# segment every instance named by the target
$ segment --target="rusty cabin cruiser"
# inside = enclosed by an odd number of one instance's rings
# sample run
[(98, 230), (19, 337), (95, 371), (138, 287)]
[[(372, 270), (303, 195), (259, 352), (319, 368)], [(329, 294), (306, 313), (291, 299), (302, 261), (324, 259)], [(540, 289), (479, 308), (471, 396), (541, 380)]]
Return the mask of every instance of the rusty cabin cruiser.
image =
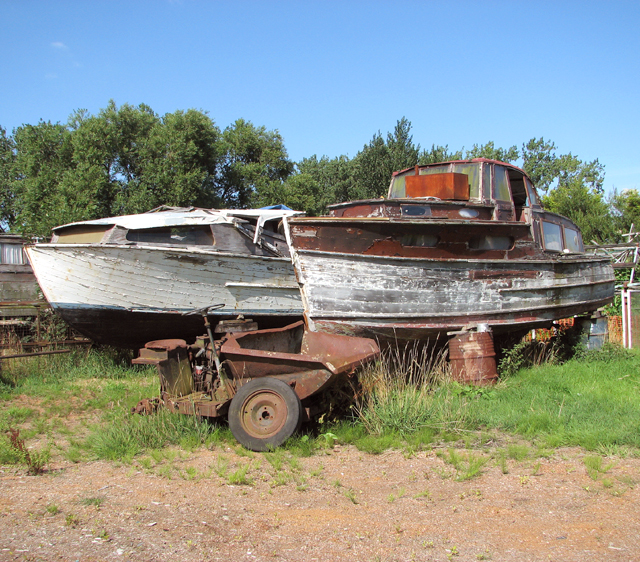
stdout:
[(542, 209), (533, 184), (524, 171), (512, 165), (484, 158), (419, 166), (394, 173), (386, 199), (356, 201), (331, 206), (329, 216), (314, 218), (291, 217), (285, 221), (297, 278), (300, 285), (307, 322), (312, 330), (398, 341), (430, 338), (439, 333), (481, 324), (496, 333), (545, 326), (558, 319), (593, 311), (611, 301), (614, 295), (614, 273), (608, 258), (586, 256), (580, 231), (571, 220)]

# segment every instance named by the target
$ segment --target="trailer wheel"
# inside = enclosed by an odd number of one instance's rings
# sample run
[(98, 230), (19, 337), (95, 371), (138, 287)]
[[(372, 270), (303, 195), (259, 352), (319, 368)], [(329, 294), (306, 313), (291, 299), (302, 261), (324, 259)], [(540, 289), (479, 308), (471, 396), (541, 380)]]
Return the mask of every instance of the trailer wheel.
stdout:
[(229, 426), (232, 433), (239, 443), (248, 449), (259, 452), (265, 451), (279, 446), (294, 433), (300, 426), (302, 415), (302, 407), (298, 397), (290, 386), (278, 379), (267, 377), (259, 379), (255, 379), (241, 386), (233, 398), (230, 405), (228, 415)]

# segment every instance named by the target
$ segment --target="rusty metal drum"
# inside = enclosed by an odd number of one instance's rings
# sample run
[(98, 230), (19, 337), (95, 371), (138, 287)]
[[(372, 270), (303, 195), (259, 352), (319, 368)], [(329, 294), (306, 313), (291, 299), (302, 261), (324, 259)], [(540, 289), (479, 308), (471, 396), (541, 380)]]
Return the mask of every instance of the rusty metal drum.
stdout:
[(495, 351), (492, 334), (489, 330), (483, 331), (472, 331), (457, 334), (449, 340), (449, 356), (453, 379), (463, 384), (486, 385), (495, 383), (497, 378)]

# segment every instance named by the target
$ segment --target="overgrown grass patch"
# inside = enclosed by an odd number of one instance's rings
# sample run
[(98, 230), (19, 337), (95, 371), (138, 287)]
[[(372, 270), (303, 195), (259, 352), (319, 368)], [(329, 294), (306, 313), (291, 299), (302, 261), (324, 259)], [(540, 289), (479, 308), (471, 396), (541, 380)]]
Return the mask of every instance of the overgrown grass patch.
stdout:
[(355, 408), (359, 421), (370, 435), (396, 434), (403, 437), (436, 427), (443, 428), (460, 424), (463, 414), (452, 400), (433, 400), (434, 393), (448, 376), (445, 348), (413, 345), (400, 349), (385, 350), (378, 361), (366, 367), (360, 376), (361, 389), (356, 401)]
[(591, 354), (584, 358), (569, 361), (562, 365), (541, 366), (520, 371), (499, 385), (488, 399), (468, 401), (465, 405), (466, 415), (465, 423), (468, 428), (490, 427), (540, 440), (550, 446), (577, 445), (592, 450), (605, 446), (629, 446), (640, 449), (640, 354), (628, 353), (611, 360), (611, 353), (605, 349), (602, 356)]
[(2, 375), (0, 379), (0, 456), (5, 463), (18, 464), (23, 461), (12, 453), (8, 437), (10, 430), (17, 429), (30, 451), (32, 439), (41, 440), (44, 435), (53, 445), (53, 451), (65, 458), (74, 462), (93, 456), (84, 439), (89, 431), (88, 421), (108, 423), (119, 417), (140, 399), (157, 392), (157, 374), (151, 369), (130, 366), (130, 353), (109, 349), (96, 350), (77, 350), (70, 354), (6, 361), (2, 366)]
[(109, 424), (96, 427), (87, 440), (87, 447), (96, 457), (111, 460), (120, 460), (129, 462), (137, 455), (145, 451), (156, 450), (171, 445), (187, 445), (191, 450), (195, 445), (204, 446), (209, 446), (220, 441), (225, 438), (226, 430), (195, 416), (177, 415), (164, 410), (160, 410), (154, 414), (147, 416), (132, 416), (127, 412), (112, 420)]
[[(640, 451), (640, 354), (623, 350), (614, 346), (606, 346), (602, 351), (581, 354), (563, 364), (546, 364), (516, 371), (492, 388), (469, 387), (447, 380), (446, 376), (423, 376), (417, 379), (405, 370), (384, 370), (380, 373), (364, 374), (374, 381), (359, 403), (358, 422), (341, 438), (373, 453), (397, 444), (397, 438), (419, 445), (425, 445), (434, 440), (460, 439), (464, 431), (480, 432), (489, 429), (520, 435), (545, 447), (580, 446), (590, 450), (614, 450), (627, 447)], [(514, 446), (508, 452), (509, 458), (524, 459), (528, 454)], [(341, 436), (342, 426), (336, 432)]]
[[(292, 462), (297, 458), (322, 453), (330, 454), (336, 446), (349, 444), (374, 455), (394, 447), (409, 457), (440, 442), (459, 450), (486, 449), (487, 435), (512, 434), (524, 437), (529, 444), (506, 444), (497, 463), (506, 471), (508, 459), (520, 462), (539, 456), (536, 447), (550, 449), (566, 445), (577, 445), (604, 456), (612, 454), (637, 455), (640, 450), (640, 355), (609, 346), (599, 353), (588, 353), (561, 365), (544, 365), (515, 371), (493, 387), (473, 387), (450, 381), (442, 355), (421, 347), (388, 354), (362, 374), (353, 415), (333, 424), (321, 424), (312, 429), (305, 428), (286, 443), (288, 473), (297, 474)], [(17, 428), (27, 447), (39, 450), (45, 440), (53, 453), (76, 463), (93, 457), (128, 462), (144, 453), (149, 469), (165, 460), (163, 451), (187, 451), (224, 444), (236, 445), (226, 425), (162, 411), (150, 416), (133, 416), (128, 411), (140, 399), (158, 394), (158, 381), (155, 369), (131, 367), (130, 356), (113, 350), (81, 351), (30, 362), (28, 372), (8, 366), (3, 372), (0, 393), (4, 399), (0, 404), (0, 463), (24, 464), (11, 447), (6, 432)], [(284, 471), (273, 467), (275, 476)]]

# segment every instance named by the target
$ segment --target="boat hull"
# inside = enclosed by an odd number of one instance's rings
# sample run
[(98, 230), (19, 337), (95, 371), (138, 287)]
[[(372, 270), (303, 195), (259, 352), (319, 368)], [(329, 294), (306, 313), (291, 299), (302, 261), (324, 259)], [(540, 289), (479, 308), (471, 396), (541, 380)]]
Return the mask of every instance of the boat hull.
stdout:
[(147, 341), (175, 337), (188, 339), (204, 332), (204, 324), (201, 315), (184, 316), (186, 311), (218, 304), (225, 305), (212, 313), (219, 319), (234, 318), (241, 314), (258, 321), (263, 326), (284, 325), (302, 316), (301, 298), (290, 259), (189, 249), (146, 246), (82, 244), (40, 244), (26, 249), (43, 292), (52, 307), (73, 327), (96, 342), (135, 347)]
[(592, 311), (612, 301), (614, 290), (614, 274), (609, 260), (580, 256), (549, 259), (492, 260), (411, 258), (356, 254), (294, 249), (294, 260), (305, 306), (305, 314), (312, 329), (333, 333), (377, 338), (383, 340), (404, 340), (427, 339), (443, 332), (457, 330), (472, 324), (488, 324), (496, 333), (548, 325), (554, 320)]

